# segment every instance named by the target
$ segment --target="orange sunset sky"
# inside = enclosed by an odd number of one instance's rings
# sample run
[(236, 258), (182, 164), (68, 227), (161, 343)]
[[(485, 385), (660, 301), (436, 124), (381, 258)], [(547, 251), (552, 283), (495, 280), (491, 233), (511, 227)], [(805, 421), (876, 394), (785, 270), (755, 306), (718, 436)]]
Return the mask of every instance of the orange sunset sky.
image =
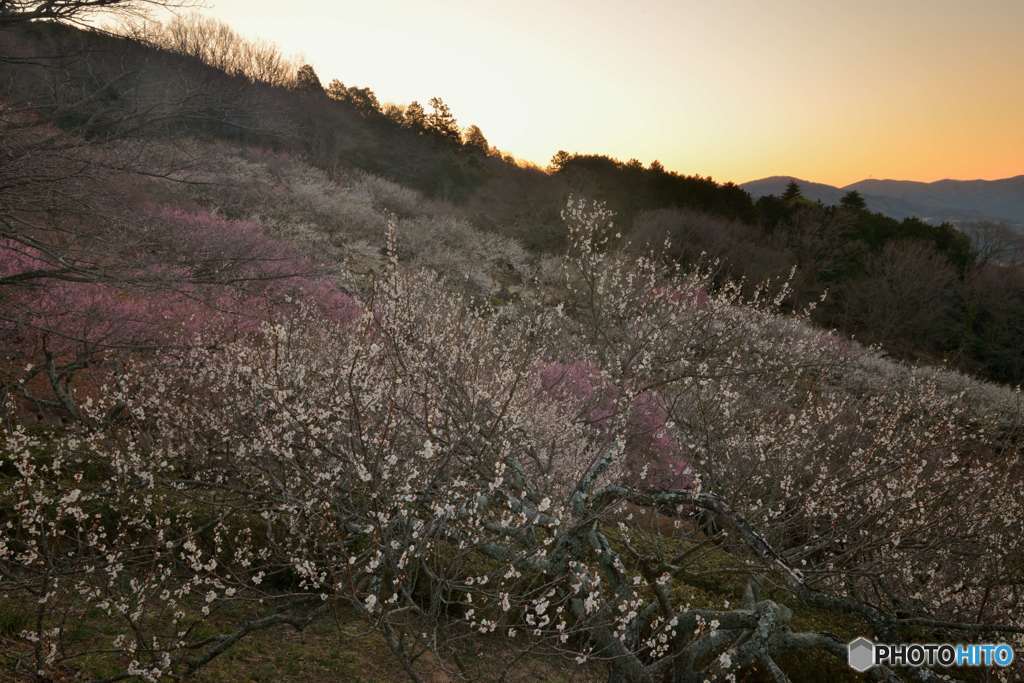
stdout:
[(1000, 178), (1024, 173), (1024, 1), (990, 0), (974, 3), (937, 0), (846, 2), (641, 0), (636, 2), (521, 0), (517, 2), (445, 1), (208, 0), (203, 12), (228, 22), (243, 35), (268, 39), (313, 64), (325, 86), (331, 79), (373, 88), (382, 102), (406, 103), (439, 95), (448, 103), (462, 125), (477, 123), (494, 146), (544, 166), (557, 149), (661, 161), (670, 169), (741, 182), (768, 175), (785, 174), (840, 185), (868, 177), (932, 181), (941, 178)]

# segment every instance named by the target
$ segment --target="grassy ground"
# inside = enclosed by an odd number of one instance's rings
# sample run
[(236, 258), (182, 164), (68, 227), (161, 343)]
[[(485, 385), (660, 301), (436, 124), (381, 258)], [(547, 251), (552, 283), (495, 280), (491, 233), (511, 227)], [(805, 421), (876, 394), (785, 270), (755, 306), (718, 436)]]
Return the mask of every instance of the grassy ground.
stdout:
[[(380, 634), (368, 630), (353, 612), (342, 609), (329, 618), (315, 623), (302, 631), (284, 626), (252, 634), (202, 669), (192, 680), (210, 683), (264, 682), (285, 683), (289, 682), (318, 683), (336, 682), (371, 683), (410, 680)], [(464, 653), (464, 660), (480, 673), (482, 680), (496, 680), (504, 674), (509, 682), (548, 681), (555, 683), (604, 681), (603, 671), (596, 667), (578, 668), (565, 662), (535, 658), (519, 661), (512, 669), (506, 669), (499, 658), (488, 653), (501, 653), (500, 639), (489, 638), (471, 645), (471, 650)], [(0, 682), (31, 680), (31, 646), (16, 634), (32, 625), (30, 606), (0, 599)], [(78, 658), (63, 669), (54, 681), (93, 681), (120, 673), (100, 655)], [(77, 636), (98, 643), (109, 640), (113, 635), (110, 624), (97, 616), (73, 626)], [(450, 680), (433, 660), (419, 662), (417, 670), (427, 682), (440, 683)]]
[[(409, 680), (397, 658), (392, 654), (381, 635), (370, 630), (349, 608), (341, 607), (330, 616), (300, 632), (286, 625), (250, 635), (200, 671), (192, 680), (213, 683), (257, 682), (308, 683), (343, 681), (370, 683)], [(503, 640), (496, 635), (467, 641), (460, 658), (483, 680), (506, 680), (513, 683), (539, 681), (555, 683), (606, 681), (606, 673), (599, 663), (582, 668), (567, 661), (536, 657), (520, 660), (509, 668), (503, 661)], [(745, 578), (739, 574), (715, 574), (733, 561), (723, 551), (714, 549), (695, 560), (692, 581), (679, 581), (674, 588), (675, 598), (688, 605), (718, 608), (738, 605)], [(31, 646), (16, 634), (32, 625), (31, 604), (0, 598), (0, 683), (31, 680)], [(825, 652), (798, 652), (776, 658), (794, 683), (814, 683), (819, 681), (854, 682), (867, 680), (849, 669), (846, 664)], [(795, 604), (770, 590), (768, 596), (793, 608), (792, 630), (829, 632), (846, 641), (868, 632), (867, 627), (849, 616)], [(54, 681), (92, 681), (119, 673), (104, 657), (92, 656), (78, 659), (64, 668)], [(86, 642), (109, 643), (115, 632), (112, 624), (96, 613), (69, 626)], [(444, 683), (451, 680), (433, 660), (419, 662), (417, 670), (429, 683)], [(771, 679), (763, 672), (749, 671), (736, 678), (743, 683), (768, 683)], [(958, 671), (969, 680), (984, 680), (983, 672)], [(231, 615), (225, 615), (221, 627), (229, 625)], [(213, 623), (208, 635), (219, 625)], [(933, 640), (922, 634), (924, 641)]]

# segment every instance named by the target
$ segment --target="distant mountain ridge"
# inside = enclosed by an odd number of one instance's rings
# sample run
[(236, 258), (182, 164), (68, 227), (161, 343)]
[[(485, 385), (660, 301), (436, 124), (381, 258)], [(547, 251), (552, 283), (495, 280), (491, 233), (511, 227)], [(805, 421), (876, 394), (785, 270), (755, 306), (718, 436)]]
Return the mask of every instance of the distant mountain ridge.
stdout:
[(770, 194), (781, 195), (791, 179), (799, 184), (805, 197), (827, 204), (836, 204), (845, 193), (855, 189), (863, 195), (869, 209), (900, 219), (915, 216), (936, 223), (946, 221), (954, 223), (978, 220), (993, 220), (1007, 223), (1020, 230), (1024, 230), (1024, 174), (1014, 177), (996, 180), (942, 180), (928, 183), (914, 181), (866, 179), (841, 187), (818, 183), (789, 176), (774, 176), (743, 183), (742, 187), (756, 198)]

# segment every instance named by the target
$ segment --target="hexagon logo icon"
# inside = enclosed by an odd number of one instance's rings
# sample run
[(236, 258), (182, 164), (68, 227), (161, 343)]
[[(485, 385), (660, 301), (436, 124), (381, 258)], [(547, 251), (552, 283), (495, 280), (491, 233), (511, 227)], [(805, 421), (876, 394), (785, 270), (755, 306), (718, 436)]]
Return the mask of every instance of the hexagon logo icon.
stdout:
[(851, 668), (858, 672), (866, 672), (874, 666), (874, 643), (866, 638), (860, 637), (848, 643), (848, 663)]

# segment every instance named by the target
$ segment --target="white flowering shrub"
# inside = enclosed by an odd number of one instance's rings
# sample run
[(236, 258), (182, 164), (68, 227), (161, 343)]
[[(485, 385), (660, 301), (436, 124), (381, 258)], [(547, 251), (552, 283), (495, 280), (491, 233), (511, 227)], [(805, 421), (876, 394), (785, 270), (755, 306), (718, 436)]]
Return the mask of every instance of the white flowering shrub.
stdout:
[(526, 252), (517, 242), (504, 236), (479, 231), (463, 219), (450, 216), (440, 216), (405, 220), (399, 223), (399, 254), (408, 254), (410, 262), (417, 267), (431, 270), (452, 281), (466, 280), (471, 286), (471, 291), (487, 293), (501, 288), (500, 278), (502, 274), (515, 276), (526, 271), (528, 259)]
[(384, 178), (367, 173), (357, 172), (351, 172), (349, 182), (354, 189), (363, 191), (373, 198), (375, 205), (388, 212), (400, 216), (415, 216), (443, 211), (443, 205), (426, 199), (417, 191)]
[(397, 220), (399, 230), (398, 252), (402, 261), (415, 267), (430, 269), (477, 295), (489, 296), (523, 280), (530, 267), (530, 256), (515, 239), (476, 228), (452, 205), (424, 198), (420, 193), (388, 180), (358, 170), (345, 170), (332, 179), (323, 171), (289, 155), (252, 149), (242, 150), (225, 144), (193, 143), (189, 151), (204, 161), (192, 169), (187, 179), (198, 182), (191, 189), (196, 198), (228, 216), (255, 220), (275, 236), (302, 245), (320, 256), (331, 255), (350, 273), (377, 271), (384, 246), (382, 237), (390, 220)]
[[(479, 307), (432, 274), (399, 269), (392, 234), (390, 270), (364, 294), (358, 318), (331, 322), (307, 310), (222, 347), (201, 345), (127, 370), (100, 400), (82, 404), (96, 419), (75, 432), (37, 435), (13, 426), (0, 447), (0, 600), (33, 601), (37, 617), (21, 636), (34, 647), (34, 668), (44, 676), (96, 648), (125, 673), (150, 679), (191, 674), (254, 631), (283, 624), (302, 627), (346, 602), (382, 633), (413, 679), (424, 652), (462, 678), (471, 676), (452, 653), (467, 638), (502, 638), (501, 658), (537, 652), (607, 664), (613, 680), (715, 680), (756, 668), (784, 681), (785, 654), (816, 652), (845, 661), (845, 643), (829, 633), (795, 629), (792, 612), (810, 606), (857, 618), (874, 638), (893, 641), (926, 627), (956, 638), (1021, 635), (1020, 462), (1004, 427), (1012, 416), (979, 414), (923, 376), (898, 385), (849, 384), (861, 352), (776, 311), (786, 295), (785, 283), (745, 296), (738, 285), (712, 289), (709, 273), (666, 270), (654, 258), (623, 259), (612, 248), (610, 217), (602, 208), (572, 200), (564, 213), (574, 245), (563, 261), (563, 296), (557, 306)], [(693, 604), (679, 586), (708, 571), (744, 579), (734, 604)], [(79, 642), (62, 624), (99, 611), (119, 627), (103, 646)], [(898, 672), (877, 670), (883, 680), (898, 680)]]

